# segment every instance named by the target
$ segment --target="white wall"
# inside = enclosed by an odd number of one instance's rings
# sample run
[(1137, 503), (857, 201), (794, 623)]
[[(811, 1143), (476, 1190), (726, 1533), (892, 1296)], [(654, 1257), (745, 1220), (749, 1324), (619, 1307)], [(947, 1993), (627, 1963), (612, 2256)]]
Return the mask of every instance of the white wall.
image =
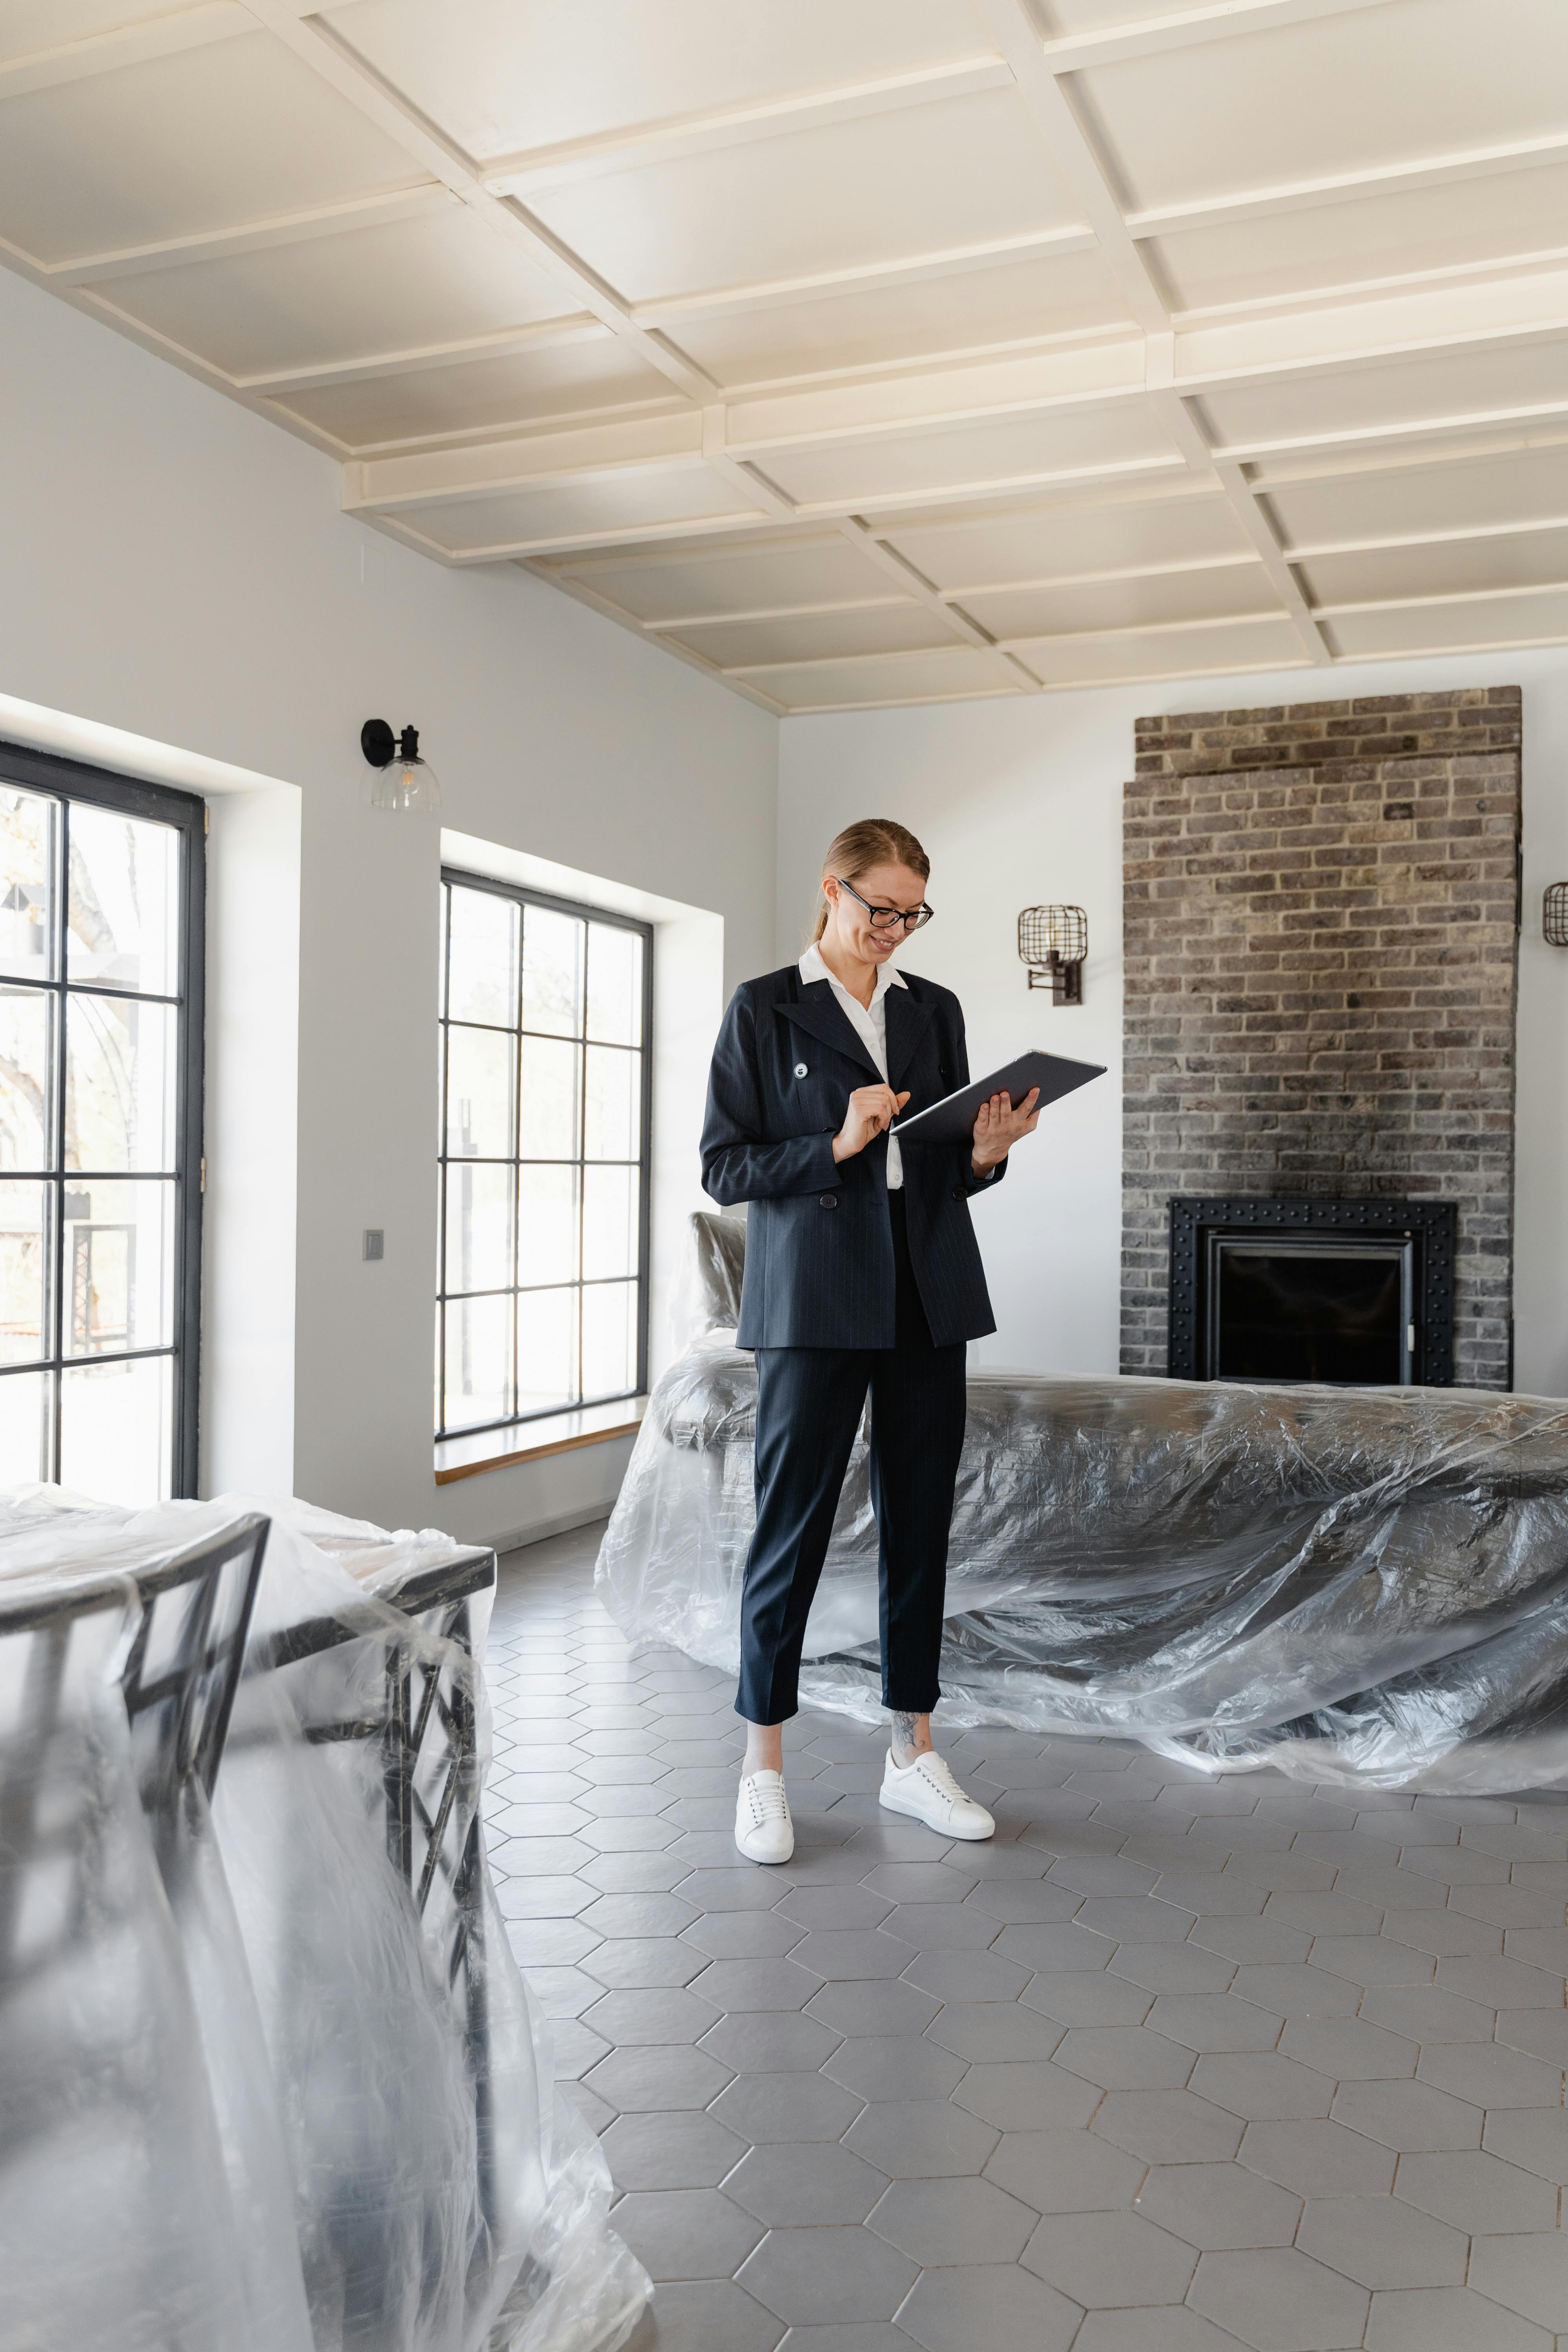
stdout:
[[(930, 894), (938, 919), (903, 952), (910, 966), (955, 989), (963, 1000), (976, 1074), (1031, 1045), (1107, 1064), (1110, 1074), (1048, 1114), (1034, 1139), (1017, 1151), (1005, 1188), (975, 1210), (999, 1329), (973, 1353), (977, 1361), (1043, 1370), (1116, 1370), (1120, 1233), (1121, 795), (1137, 715), (1507, 683), (1523, 687), (1525, 914), (1520, 979), (1515, 1382), (1522, 1390), (1568, 1395), (1568, 952), (1544, 945), (1540, 897), (1547, 881), (1568, 877), (1568, 648), (1312, 672), (1302, 671), (789, 720), (780, 730), (778, 935), (781, 956), (791, 951), (811, 919), (821, 853), (841, 824), (864, 815), (892, 815), (912, 827), (933, 859)], [(1019, 908), (1055, 899), (1086, 907), (1090, 943), (1082, 1009), (1057, 1008), (1028, 986), (1015, 950)]]
[[(0, 693), (173, 747), (145, 771), (189, 776), (188, 752), (299, 790), (298, 898), (244, 855), (237, 872), (219, 829), (217, 920), (248, 872), (250, 923), (279, 892), (272, 954), (287, 963), (296, 920), (298, 1020), (283, 977), (276, 1013), (299, 1057), (292, 1295), (273, 1300), (292, 1338), (292, 1462), (281, 1459), (276, 1380), (257, 1395), (257, 1443), (223, 1457), (329, 1506), (390, 1522), (436, 1523), (476, 1538), (558, 1519), (612, 1493), (626, 1448), (605, 1447), (437, 1489), (429, 1448), (438, 833), (363, 806), (358, 729), (368, 716), (416, 724), (447, 792), (444, 822), (464, 832), (713, 911), (724, 920), (731, 982), (772, 959), (776, 728), (773, 719), (514, 569), (449, 572), (342, 517), (333, 464), (30, 287), (0, 272)], [(232, 1066), (218, 1077), (210, 1184), (253, 1187)], [(238, 1217), (214, 1219), (210, 1301), (224, 1307), (247, 1287)], [(247, 1407), (245, 1345), (214, 1350), (212, 1409), (229, 1429)], [(385, 1262), (363, 1265), (359, 1236), (367, 1224), (385, 1228)], [(251, 1336), (265, 1346), (265, 1304), (250, 1284)], [(279, 1121), (267, 1149), (289, 1157)], [(241, 1017), (232, 989), (219, 1019)]]

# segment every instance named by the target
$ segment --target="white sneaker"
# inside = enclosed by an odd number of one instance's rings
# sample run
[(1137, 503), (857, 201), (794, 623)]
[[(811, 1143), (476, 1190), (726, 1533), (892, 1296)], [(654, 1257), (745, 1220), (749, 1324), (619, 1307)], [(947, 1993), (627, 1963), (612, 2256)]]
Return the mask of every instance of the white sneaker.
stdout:
[(992, 1816), (959, 1787), (944, 1758), (933, 1751), (921, 1754), (908, 1767), (900, 1767), (889, 1749), (879, 1800), (882, 1807), (912, 1816), (940, 1833), (955, 1839), (979, 1841), (993, 1837), (996, 1826)]
[(763, 1770), (741, 1780), (737, 1799), (735, 1843), (742, 1854), (754, 1863), (774, 1865), (787, 1862), (794, 1853), (794, 1830), (783, 1778), (779, 1772)]

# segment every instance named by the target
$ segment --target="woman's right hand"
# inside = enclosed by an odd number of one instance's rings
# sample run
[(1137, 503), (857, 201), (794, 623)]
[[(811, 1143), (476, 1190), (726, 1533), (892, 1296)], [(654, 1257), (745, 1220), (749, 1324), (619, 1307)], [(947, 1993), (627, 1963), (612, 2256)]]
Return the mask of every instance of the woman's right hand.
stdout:
[(851, 1093), (844, 1123), (833, 1140), (832, 1150), (836, 1163), (860, 1152), (890, 1124), (892, 1119), (910, 1098), (908, 1091), (897, 1094), (886, 1084), (860, 1087)]

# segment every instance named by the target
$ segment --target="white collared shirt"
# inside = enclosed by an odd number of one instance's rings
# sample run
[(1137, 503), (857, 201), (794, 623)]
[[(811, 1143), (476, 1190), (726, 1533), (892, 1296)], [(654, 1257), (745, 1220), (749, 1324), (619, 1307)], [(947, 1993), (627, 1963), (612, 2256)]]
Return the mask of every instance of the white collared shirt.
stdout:
[[(880, 966), (869, 1008), (862, 1004), (832, 973), (822, 956), (817, 943), (812, 942), (799, 959), (799, 970), (804, 982), (827, 981), (884, 1081), (888, 1082), (886, 993), (892, 987), (905, 988), (908, 984), (890, 961)], [(886, 1173), (889, 1191), (903, 1188), (901, 1156), (898, 1140), (889, 1134)]]

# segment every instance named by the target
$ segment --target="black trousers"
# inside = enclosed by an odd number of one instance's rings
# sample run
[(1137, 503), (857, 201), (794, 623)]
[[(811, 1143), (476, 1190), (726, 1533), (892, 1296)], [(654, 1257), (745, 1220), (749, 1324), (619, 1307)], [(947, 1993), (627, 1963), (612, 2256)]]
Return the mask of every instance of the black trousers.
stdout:
[(889, 1194), (897, 1282), (896, 1346), (889, 1349), (759, 1349), (755, 1455), (756, 1525), (744, 1571), (738, 1713), (752, 1724), (775, 1725), (797, 1712), (799, 1668), (805, 1633), (868, 1389), (871, 1397), (869, 1484), (879, 1538), (880, 1637), (884, 1704), (898, 1712), (929, 1713), (937, 1702), (948, 1540), (966, 1411), (966, 1349), (963, 1343), (937, 1348), (931, 1339), (909, 1255), (903, 1198)]

